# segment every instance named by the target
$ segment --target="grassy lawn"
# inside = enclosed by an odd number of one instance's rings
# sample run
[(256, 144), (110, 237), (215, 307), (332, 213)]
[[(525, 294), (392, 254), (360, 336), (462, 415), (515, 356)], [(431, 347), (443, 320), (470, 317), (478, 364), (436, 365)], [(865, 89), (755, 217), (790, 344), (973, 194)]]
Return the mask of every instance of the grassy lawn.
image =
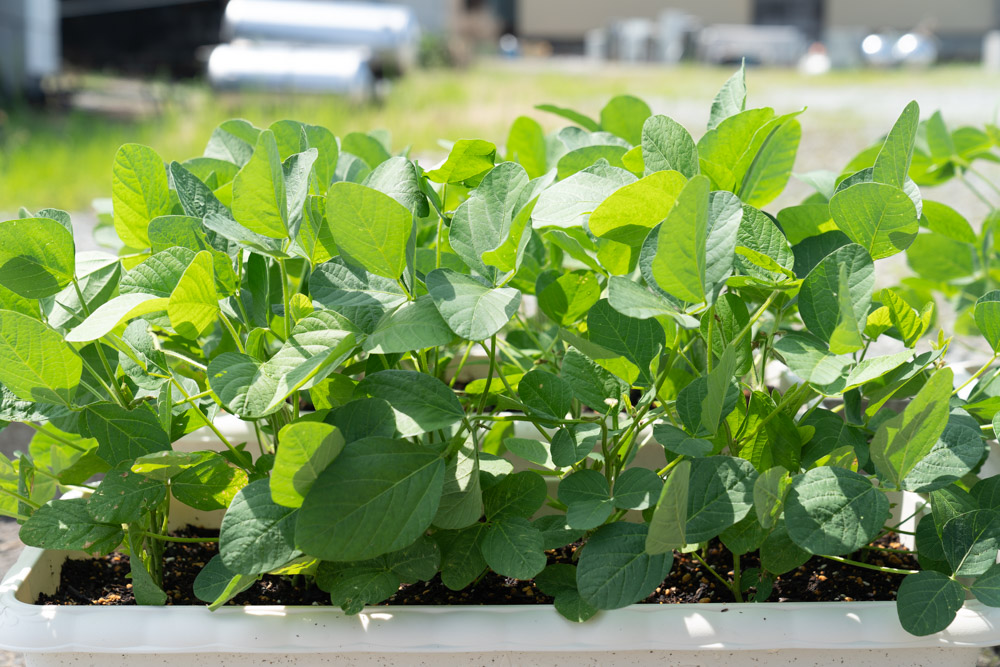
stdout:
[[(285, 117), (326, 126), (339, 135), (356, 130), (392, 128), (394, 148), (411, 147), (412, 154), (432, 159), (444, 154), (438, 138), (480, 137), (502, 144), (511, 120), (528, 113), (553, 130), (565, 123), (532, 107), (545, 102), (577, 108), (595, 116), (610, 96), (627, 92), (645, 98), (656, 112), (669, 113), (700, 136), (713, 95), (732, 71), (692, 66), (668, 69), (650, 66), (614, 66), (558, 61), (487, 62), (467, 70), (429, 70), (416, 72), (392, 85), (380, 103), (358, 106), (333, 97), (218, 93), (201, 84), (149, 84), (149, 92), (159, 111), (127, 119), (80, 111), (46, 113), (26, 108), (0, 109), (0, 212), (14, 213), (18, 206), (85, 210), (93, 198), (109, 195), (112, 157), (121, 143), (136, 142), (153, 146), (167, 161), (199, 155), (213, 127), (226, 118), (243, 117), (261, 127)], [(885, 130), (902, 107), (894, 97), (885, 114), (859, 107), (840, 93), (862, 100), (879, 98), (887, 91), (898, 91), (900, 100), (911, 91), (927, 91), (931, 99), (948, 99), (949, 91), (997, 90), (997, 76), (989, 77), (976, 67), (948, 67), (925, 71), (882, 71), (836, 72), (820, 78), (808, 78), (789, 70), (751, 70), (748, 75), (752, 105), (771, 104), (783, 112), (813, 104), (803, 119), (804, 139), (814, 133), (813, 149), (836, 150), (845, 160)], [(984, 105), (974, 113), (980, 123), (993, 118), (993, 106)], [(110, 84), (108, 79), (93, 77), (85, 80), (88, 88), (102, 89)]]

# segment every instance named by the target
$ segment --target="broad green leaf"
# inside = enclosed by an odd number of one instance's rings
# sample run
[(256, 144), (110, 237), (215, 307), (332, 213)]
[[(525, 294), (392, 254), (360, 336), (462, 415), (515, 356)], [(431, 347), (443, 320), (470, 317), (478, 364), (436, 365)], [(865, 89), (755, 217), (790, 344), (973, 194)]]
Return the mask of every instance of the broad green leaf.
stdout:
[(204, 217), (203, 224), (206, 229), (227, 240), (241, 244), (260, 254), (279, 259), (287, 258), (291, 256), (281, 248), (282, 244), (278, 239), (268, 237), (254, 232), (224, 215), (209, 213)]
[(171, 491), (177, 500), (193, 508), (205, 511), (223, 510), (229, 507), (237, 493), (247, 485), (249, 480), (246, 471), (230, 464), (222, 455), (212, 455), (184, 470), (171, 479)]
[(209, 604), (209, 609), (213, 610), (223, 605), (231, 599), (257, 582), (258, 577), (233, 573), (223, 563), (220, 556), (216, 553), (198, 574), (193, 585), (193, 592), (197, 598)]
[(135, 144), (125, 144), (117, 150), (112, 171), (112, 199), (114, 211), (113, 221), (118, 237), (130, 248), (143, 249), (150, 245), (147, 229), (153, 218), (171, 213), (171, 200), (166, 168), (162, 158), (151, 148)]
[(784, 208), (778, 212), (777, 218), (789, 243), (795, 245), (806, 239), (838, 229), (831, 216), (829, 203), (825, 201), (821, 203), (810, 203)]
[(590, 537), (582, 549), (577, 568), (577, 585), (581, 598), (590, 605), (599, 609), (615, 609), (625, 607), (646, 597), (664, 580), (672, 565), (674, 555), (670, 552), (654, 555), (645, 552), (648, 528), (645, 524), (615, 522), (602, 527)]
[(791, 175), (801, 135), (801, 126), (795, 118), (796, 112), (775, 119), (760, 129), (755, 135), (751, 144), (734, 170), (736, 192), (746, 204), (758, 207), (768, 204), (781, 194)]
[[(230, 211), (220, 202), (211, 189), (193, 173), (177, 162), (171, 162), (168, 168), (171, 180), (186, 215), (198, 220), (197, 230), (201, 227), (200, 221), (207, 215), (212, 213), (219, 215), (228, 216)], [(169, 219), (176, 216), (162, 216), (152, 219), (147, 230), (154, 252), (162, 249), (157, 247), (158, 241), (154, 234), (158, 227), (163, 228), (163, 218)], [(163, 233), (159, 230), (159, 235), (162, 239)]]
[(778, 521), (774, 528), (765, 539), (760, 548), (761, 562), (762, 567), (773, 574), (784, 574), (804, 564), (811, 558), (811, 554), (797, 545), (789, 536), (783, 516)]
[(391, 437), (396, 433), (395, 415), (391, 407), (386, 401), (376, 398), (363, 398), (350, 401), (332, 412), (327, 420), (339, 429), (347, 444), (370, 436)]
[(547, 163), (546, 142), (544, 132), (538, 122), (525, 116), (520, 116), (514, 121), (509, 132), (506, 145), (507, 151), (507, 160), (518, 162), (526, 171), (530, 178), (536, 178), (544, 174), (547, 170)]
[(496, 155), (496, 145), (483, 140), (471, 140), (461, 139), (454, 144), (445, 163), (438, 168), (426, 172), (427, 178), (433, 182), (448, 184), (462, 182), (483, 174), (493, 168)]
[(98, 442), (97, 454), (111, 466), (116, 466), (125, 462), (134, 462), (137, 458), (152, 453), (171, 449), (169, 436), (162, 428), (154, 412), (144, 407), (129, 410), (112, 403), (97, 403), (87, 407), (80, 417), (86, 432)]
[(326, 214), (325, 196), (308, 195), (303, 207), (303, 217), (293, 249), (305, 259), (309, 261), (312, 266), (318, 266), (327, 262), (339, 253)]
[(556, 514), (543, 516), (532, 521), (532, 523), (543, 535), (544, 546), (546, 550), (559, 548), (565, 546), (581, 539), (583, 535), (583, 531), (575, 531), (566, 524), (564, 516)]
[(746, 106), (746, 98), (747, 92), (746, 88), (745, 65), (741, 64), (740, 70), (731, 76), (725, 83), (715, 97), (711, 106), (708, 130), (714, 129), (725, 119), (743, 111)]
[(600, 124), (592, 119), (583, 114), (570, 109), (564, 108), (549, 104), (535, 105), (536, 109), (554, 114), (567, 119), (583, 128), (592, 132), (595, 132), (601, 129)]
[(934, 232), (918, 234), (906, 252), (907, 265), (920, 277), (935, 281), (948, 281), (964, 279), (972, 276), (976, 269), (977, 261), (977, 252), (975, 246), (968, 243), (956, 241), (941, 234)]
[(877, 535), (889, 515), (889, 502), (884, 492), (873, 486), (867, 477), (843, 468), (826, 466), (812, 469), (794, 479), (785, 502), (785, 520), (789, 535), (796, 544), (811, 553), (833, 555), (848, 554), (871, 542)]
[(618, 145), (594, 144), (573, 149), (561, 156), (556, 166), (557, 177), (561, 180), (566, 179), (575, 174), (596, 164), (606, 162), (612, 166), (621, 168), (625, 166), (623, 161), (628, 151), (626, 147)]
[(657, 251), (652, 264), (653, 276), (659, 287), (679, 299), (692, 303), (699, 303), (705, 300), (706, 265), (706, 246), (708, 231), (709, 181), (705, 176), (695, 176), (684, 187), (677, 198), (675, 205), (664, 221), (658, 239)]
[(896, 328), (907, 347), (913, 347), (924, 332), (926, 326), (914, 309), (895, 291), (887, 288), (879, 292), (879, 299), (888, 310), (891, 324)]
[(166, 485), (159, 481), (131, 471), (132, 461), (124, 461), (108, 471), (87, 503), (87, 510), (94, 521), (99, 523), (116, 524), (137, 522), (149, 511), (157, 507), (166, 498)]
[(478, 522), (460, 531), (443, 531), (436, 533), (434, 537), (440, 541), (442, 554), (441, 565), (441, 582), (451, 590), (462, 590), (474, 581), (488, 567), (482, 555), (479, 544), (488, 526)]
[(138, 293), (129, 293), (120, 295), (103, 304), (93, 312), (83, 322), (66, 334), (65, 341), (70, 342), (86, 342), (98, 340), (127, 320), (167, 309), (169, 299), (150, 294)]
[(266, 129), (258, 135), (253, 155), (234, 178), (232, 210), (234, 219), (249, 230), (270, 238), (283, 239), (289, 235), (289, 213), (284, 172), (274, 134)]
[[(422, 535), (431, 524), (439, 506), (446, 462), (432, 451), (418, 447), (406, 441), (372, 437), (348, 444), (334, 462), (321, 473), (306, 496), (298, 515), (295, 533), (297, 547), (310, 555), (324, 560), (339, 561), (363, 560), (401, 549)], [(374, 525), (370, 517), (380, 517)]]
[(366, 186), (344, 182), (332, 184), (327, 194), (327, 219), (340, 252), (376, 275), (396, 280), (400, 277), (406, 264), (406, 249), (413, 224), (413, 217), (409, 210), (389, 196)]
[(995, 607), (1000, 606), (1000, 564), (993, 564), (986, 572), (976, 578), (970, 589), (975, 596), (977, 600), (988, 606)]
[(941, 536), (946, 560), (956, 576), (977, 576), (983, 574), (996, 562), (1000, 532), (1000, 513), (991, 509), (981, 509), (957, 515), (944, 524)]
[(835, 251), (822, 260), (806, 277), (802, 284), (799, 295), (799, 307), (801, 316), (809, 332), (829, 343), (834, 354), (850, 352), (859, 348), (860, 332), (867, 317), (875, 282), (873, 262), (864, 249), (856, 244), (850, 244)]
[(532, 214), (533, 225), (536, 229), (548, 227), (575, 228), (605, 200), (614, 192), (624, 186), (636, 182), (637, 178), (629, 172), (602, 162), (598, 163), (556, 183), (542, 192)]
[(666, 423), (657, 423), (652, 426), (655, 440), (668, 451), (679, 456), (684, 456), (692, 458), (705, 457), (714, 450), (714, 444), (711, 440), (694, 438), (691, 437), (681, 429)]
[(642, 130), (645, 122), (652, 114), (647, 104), (634, 96), (620, 95), (611, 99), (600, 112), (601, 129), (616, 135), (627, 141), (632, 145), (640, 145), (642, 136)]
[(518, 473), (508, 474), (499, 482), (485, 490), (483, 496), (485, 514), (488, 520), (496, 520), (508, 517), (518, 517), (527, 519), (534, 515), (543, 504), (547, 496), (547, 487), (544, 479), (534, 471), (523, 471)]
[(337, 257), (316, 267), (309, 278), (310, 296), (324, 307), (334, 310), (345, 317), (361, 330), (370, 333), (384, 314), (398, 307), (408, 300), (402, 288), (395, 280), (374, 275), (347, 263), (341, 258)]
[(887, 136), (885, 141), (875, 160), (872, 174), (874, 182), (893, 185), (899, 188), (903, 187), (908, 176), (912, 156), (919, 123), (919, 106), (913, 101), (906, 106)]
[(229, 162), (242, 166), (251, 158), (260, 131), (245, 120), (239, 119), (233, 119), (221, 123), (213, 132), (204, 152), (204, 157)]
[[(66, 329), (79, 324), (84, 320), (87, 310), (91, 312), (108, 301), (113, 295), (122, 275), (122, 266), (118, 258), (103, 252), (78, 252), (76, 260), (77, 279), (80, 292), (78, 295), (75, 284), (68, 286), (54, 296), (50, 303), (46, 304), (48, 324), (55, 328)], [(0, 295), (0, 308), (3, 308), (4, 298)], [(28, 314), (34, 314), (27, 311), (19, 311)]]
[(752, 362), (751, 336), (744, 336), (738, 343), (734, 340), (749, 323), (750, 316), (744, 301), (733, 293), (725, 293), (715, 302), (710, 317), (703, 317), (700, 324), (700, 330), (704, 339), (709, 341), (709, 324), (711, 320), (711, 349), (714, 357), (721, 358), (728, 347), (734, 346), (735, 358), (734, 373), (740, 376), (750, 371)]
[(608, 482), (603, 474), (591, 469), (583, 469), (566, 476), (558, 485), (558, 500), (568, 506), (566, 521), (569, 526), (578, 530), (591, 530), (603, 524), (612, 514), (614, 507)]
[(483, 504), (478, 455), (471, 441), (466, 443), (446, 465), (441, 500), (433, 522), (436, 527), (446, 529), (461, 529), (475, 524), (483, 514), (484, 509)]
[(344, 437), (336, 427), (322, 422), (294, 422), (283, 427), (278, 434), (279, 446), (270, 477), (271, 498), (277, 504), (294, 508), (300, 507), (305, 496), (321, 472), (339, 455), (345, 444)]
[(686, 531), (691, 460), (682, 460), (671, 471), (663, 487), (649, 524), (649, 530), (645, 544), (645, 552), (651, 554), (668, 553), (681, 548), (687, 543)]
[(690, 179), (699, 173), (698, 155), (695, 143), (686, 129), (671, 118), (663, 115), (656, 115), (647, 119), (643, 126), (641, 140), (642, 156), (645, 167), (648, 172), (675, 170)]
[(0, 383), (18, 398), (38, 403), (53, 403), (69, 406), (73, 405), (73, 395), (82, 377), (82, 361), (73, 348), (65, 343), (62, 335), (36, 319), (14, 311), (0, 310)]
[(753, 488), (758, 475), (749, 461), (737, 458), (722, 456), (692, 459), (690, 476), (685, 534), (688, 543), (696, 543), (708, 540), (742, 519), (753, 509)]
[(667, 218), (685, 187), (687, 180), (679, 171), (658, 171), (635, 182), (624, 186), (614, 192), (597, 207), (590, 216), (588, 226), (593, 234), (632, 246), (639, 246), (652, 228)]
[(779, 466), (774, 466), (762, 472), (756, 480), (753, 491), (754, 507), (758, 521), (763, 528), (769, 530), (776, 525), (784, 509), (784, 503), (791, 485), (792, 479), (787, 470)]
[(648, 468), (636, 467), (626, 469), (615, 482), (613, 497), (615, 506), (620, 509), (630, 509), (643, 510), (655, 505), (660, 495), (663, 483), (657, 474)]
[(432, 298), (427, 294), (413, 301), (407, 302), (382, 317), (364, 343), (364, 349), (368, 352), (382, 354), (401, 353), (446, 345), (452, 342), (455, 336), (451, 328), (438, 311)]
[(730, 344), (725, 350), (718, 363), (706, 376), (706, 394), (701, 404), (699, 425), (704, 432), (714, 434), (718, 429), (720, 420), (725, 416), (722, 412), (726, 411), (727, 395), (736, 371), (737, 360), (735, 348)]
[(829, 352), (828, 347), (822, 340), (807, 332), (794, 331), (784, 335), (775, 342), (774, 349), (793, 373), (826, 395), (836, 395), (843, 391), (846, 385), (848, 372), (853, 363), (851, 355), (836, 355)]
[(960, 214), (952, 208), (942, 203), (929, 200), (923, 200), (923, 216), (921, 222), (931, 231), (942, 235), (954, 241), (961, 243), (975, 244), (977, 240), (976, 235), (968, 221)]
[(503, 443), (506, 448), (507, 452), (541, 466), (548, 467), (552, 467), (551, 456), (548, 449), (544, 443), (539, 440), (532, 438), (509, 437), (504, 439)]
[(466, 340), (481, 341), (491, 337), (498, 332), (510, 321), (521, 302), (521, 292), (513, 288), (492, 288), (477, 278), (443, 268), (434, 270), (426, 276), (425, 283), (436, 308), (455, 334)]
[(600, 366), (574, 347), (568, 347), (559, 373), (572, 388), (575, 398), (598, 413), (606, 413), (617, 408), (621, 395), (627, 388), (626, 383)]
[(282, 566), (301, 555), (295, 547), (297, 510), (279, 505), (272, 501), (268, 480), (262, 479), (251, 483), (238, 493), (224, 515), (220, 529), (220, 546), (219, 551), (223, 564), (232, 572), (249, 575), (261, 574)]
[(542, 571), (546, 564), (542, 535), (527, 519), (515, 516), (506, 516), (491, 522), (479, 543), (479, 547), (483, 557), (490, 569), (501, 576), (517, 579), (530, 579)]
[(748, 258), (738, 257), (734, 259), (735, 267), (744, 274), (768, 281), (783, 281), (794, 266), (794, 255), (784, 233), (775, 224), (768, 215), (749, 205), (743, 205), (743, 216), (737, 235), (737, 250), (742, 247), (759, 253), (773, 262), (773, 265), (762, 266)]
[(953, 371), (945, 367), (934, 373), (910, 402), (902, 413), (881, 424), (871, 442), (870, 452), (872, 461), (883, 476), (898, 487), (903, 486), (907, 476), (916, 465), (929, 454), (942, 434), (948, 421), (948, 404), (953, 385)]
[(837, 227), (855, 243), (860, 244), (873, 259), (885, 258), (908, 248), (916, 238), (919, 227), (917, 212), (911, 199), (900, 187), (876, 182), (861, 182), (837, 192), (830, 202), (830, 212)]
[(642, 320), (625, 316), (613, 309), (606, 299), (602, 299), (590, 309), (587, 319), (588, 332), (593, 343), (625, 357), (639, 368), (641, 373), (651, 381), (651, 368), (653, 361), (665, 344), (665, 336), (662, 326), (654, 319)]
[(72, 281), (75, 271), (75, 245), (72, 232), (55, 220), (44, 218), (30, 218), (0, 222), (0, 285), (25, 298), (37, 299), (57, 294)]
[(66, 550), (82, 550), (95, 555), (109, 553), (120, 545), (125, 536), (121, 524), (108, 524), (95, 521), (87, 511), (88, 499), (79, 498), (66, 500), (53, 500), (36, 510), (20, 529), (19, 538), (25, 545), (43, 549)]
[(564, 419), (572, 407), (573, 392), (572, 387), (564, 380), (557, 375), (540, 369), (532, 369), (524, 375), (518, 385), (518, 394), (520, 398), (529, 409), (541, 418), (556, 421)]
[(420, 372), (404, 370), (385, 370), (367, 376), (356, 386), (355, 395), (359, 397), (366, 396), (383, 399), (393, 407), (397, 428), (403, 437), (407, 437), (446, 428), (463, 419), (465, 413), (455, 393), (446, 385), (436, 378)]
[(697, 143), (701, 173), (709, 177), (714, 190), (735, 191), (738, 187), (736, 170), (746, 168), (747, 162), (753, 155), (752, 147), (759, 132), (776, 118), (772, 108), (761, 108), (742, 111), (725, 119), (716, 127), (705, 133)]
[(342, 138), (342, 150), (358, 157), (371, 169), (375, 169), (379, 165), (391, 157), (386, 147), (376, 137), (360, 132), (350, 132)]
[(565, 563), (557, 563), (548, 566), (535, 577), (535, 583), (544, 594), (554, 597), (553, 606), (564, 617), (573, 622), (584, 622), (596, 614), (598, 610), (583, 600), (579, 594), (576, 584), (576, 566)]
[(600, 440), (601, 432), (599, 425), (595, 424), (582, 424), (558, 429), (552, 439), (551, 448), (552, 459), (554, 464), (562, 467), (574, 465), (592, 453)]
[(205, 334), (215, 321), (219, 313), (218, 296), (215, 285), (212, 255), (207, 251), (198, 252), (184, 272), (169, 298), (167, 312), (172, 326), (180, 335), (193, 340)]
[(420, 182), (415, 165), (405, 157), (392, 157), (378, 165), (366, 178), (363, 185), (377, 190), (391, 197), (412, 212), (415, 217), (427, 216), (429, 208), (426, 197), (420, 189)]
[(714, 435), (720, 422), (714, 418), (717, 413), (720, 420), (734, 410), (741, 392), (731, 377), (722, 393), (719, 384), (723, 378), (723, 374), (716, 374), (713, 391), (710, 387), (709, 380), (704, 376), (696, 378), (681, 389), (676, 400), (676, 409), (683, 425), (698, 437)]
[(994, 290), (984, 295), (977, 300), (974, 311), (975, 322), (981, 333), (995, 352), (1000, 352), (1000, 290)]
[(596, 277), (591, 271), (579, 270), (560, 275), (553, 280), (543, 283), (543, 278), (550, 277), (552, 272), (543, 273), (536, 284), (536, 292), (539, 308), (554, 321), (562, 326), (570, 326), (586, 315), (594, 304), (599, 300), (602, 289)]
[(960, 583), (939, 572), (933, 571), (923, 571), (907, 575), (899, 585), (896, 608), (901, 625), (908, 632), (917, 636), (926, 636), (945, 630), (955, 618), (965, 599), (965, 591)]

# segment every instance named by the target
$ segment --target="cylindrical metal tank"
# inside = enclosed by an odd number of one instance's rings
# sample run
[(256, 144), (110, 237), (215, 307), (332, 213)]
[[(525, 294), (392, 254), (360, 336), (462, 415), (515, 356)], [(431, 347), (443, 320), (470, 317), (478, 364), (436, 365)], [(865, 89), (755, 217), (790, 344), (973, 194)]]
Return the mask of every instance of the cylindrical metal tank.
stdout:
[(218, 88), (253, 88), (274, 91), (338, 93), (357, 100), (364, 100), (372, 97), (374, 82), (367, 49), (355, 47), (327, 47), (311, 46), (299, 47), (282, 44), (258, 44), (246, 42), (218, 45), (213, 49), (208, 60), (208, 76), (212, 85)]
[(332, 46), (364, 46), (370, 50), (373, 68), (381, 69), (394, 69), (404, 71), (416, 63), (420, 39), (420, 28), (413, 10), (409, 7), (390, 4), (351, 2), (334, 2), (326, 0), (231, 0), (225, 10), (222, 32), (223, 40), (244, 39), (265, 42), (278, 42)]

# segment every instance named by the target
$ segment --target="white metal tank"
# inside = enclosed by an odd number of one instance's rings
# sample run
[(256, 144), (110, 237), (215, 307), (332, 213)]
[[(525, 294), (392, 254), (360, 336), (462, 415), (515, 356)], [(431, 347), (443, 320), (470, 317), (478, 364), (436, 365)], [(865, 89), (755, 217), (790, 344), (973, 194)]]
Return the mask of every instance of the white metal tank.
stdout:
[(341, 2), (326, 0), (230, 0), (224, 14), (222, 36), (224, 40), (246, 39), (261, 42), (281, 42), (299, 45), (312, 44), (331, 46), (364, 46), (370, 50), (374, 66), (381, 69), (392, 68), (405, 71), (416, 63), (420, 39), (420, 28), (413, 9), (405, 6), (379, 3)]
[(208, 60), (208, 78), (213, 86), (219, 88), (246, 88), (276, 91), (341, 94), (360, 101), (370, 98), (373, 93), (374, 79), (369, 62), (369, 52), (366, 48), (348, 47), (295, 46), (283, 44), (258, 44), (250, 42), (218, 45), (213, 49)]

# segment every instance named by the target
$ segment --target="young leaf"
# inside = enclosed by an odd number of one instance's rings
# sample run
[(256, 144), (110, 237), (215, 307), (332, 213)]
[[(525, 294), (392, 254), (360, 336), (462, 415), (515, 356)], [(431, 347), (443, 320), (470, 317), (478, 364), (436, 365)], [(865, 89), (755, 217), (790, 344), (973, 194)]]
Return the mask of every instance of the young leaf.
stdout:
[(426, 276), (425, 283), (436, 308), (455, 334), (466, 340), (482, 341), (497, 333), (510, 321), (521, 302), (521, 291), (511, 288), (491, 288), (479, 279), (444, 268), (435, 270)]
[(621, 187), (637, 181), (636, 177), (626, 170), (614, 167), (604, 161), (599, 161), (595, 164), (574, 174), (565, 180), (561, 180), (545, 190), (540, 194), (532, 215), (533, 226), (537, 229), (546, 227), (575, 228), (609, 196)]
[(99, 307), (81, 323), (65, 335), (65, 342), (88, 342), (100, 339), (125, 321), (137, 317), (160, 311), (166, 311), (169, 299), (151, 294), (139, 293), (126, 293), (115, 297)]
[(708, 130), (714, 129), (725, 119), (745, 110), (747, 90), (746, 89), (745, 64), (741, 64), (740, 70), (731, 76), (725, 83), (717, 94), (711, 106)]
[(37, 299), (57, 294), (72, 281), (75, 273), (75, 246), (72, 231), (55, 220), (44, 218), (31, 218), (0, 222), (0, 285), (27, 299)]
[(911, 199), (900, 187), (877, 182), (860, 182), (837, 192), (830, 202), (830, 212), (835, 223), (854, 243), (861, 245), (873, 259), (885, 258), (907, 249), (915, 240), (919, 228), (917, 212)]
[(994, 290), (984, 295), (977, 300), (974, 311), (975, 322), (981, 333), (995, 352), (1000, 352), (1000, 290)]
[(270, 238), (283, 239), (289, 235), (289, 215), (284, 172), (274, 134), (266, 129), (258, 135), (253, 155), (233, 180), (233, 218), (243, 226), (253, 232)]
[(593, 234), (632, 246), (640, 246), (652, 228), (665, 219), (672, 210), (687, 182), (683, 175), (676, 171), (658, 171), (635, 182), (624, 186), (614, 192), (595, 209), (589, 218), (588, 225)]
[(611, 515), (614, 509), (609, 486), (606, 477), (595, 470), (583, 469), (564, 477), (558, 486), (558, 499), (568, 507), (566, 515), (567, 526), (579, 530), (591, 530), (603, 524)]
[(171, 325), (181, 336), (193, 340), (205, 334), (215, 321), (219, 313), (218, 294), (215, 287), (213, 259), (209, 251), (202, 251), (196, 254), (171, 293), (167, 305), (167, 311)]
[(919, 107), (915, 101), (911, 101), (905, 108), (889, 133), (878, 155), (875, 160), (872, 177), (876, 183), (883, 183), (902, 188), (908, 176), (912, 156), (919, 123)]
[(682, 460), (671, 471), (663, 487), (651, 519), (645, 545), (645, 552), (653, 555), (667, 553), (683, 547), (687, 543), (686, 530), (690, 474), (692, 464), (690, 460)]
[[(316, 558), (337, 561), (363, 560), (401, 549), (410, 544), (428, 529), (437, 511), (444, 481), (445, 461), (429, 449), (415, 447), (409, 442), (377, 437), (372, 437), (347, 444), (337, 458), (317, 478), (299, 510), (295, 532), (296, 546)], [(370, 516), (380, 516), (379, 523), (372, 525)]]
[(581, 113), (568, 109), (549, 104), (544, 104), (540, 105), (536, 105), (535, 108), (542, 111), (549, 112), (567, 119), (585, 129), (592, 132), (598, 132), (601, 128), (599, 123)]
[(0, 310), (0, 383), (18, 398), (38, 403), (54, 403), (69, 407), (73, 405), (73, 395), (80, 382), (82, 374), (82, 360), (73, 348), (65, 343), (62, 335), (36, 319), (14, 311)]
[(202, 511), (224, 510), (229, 507), (238, 492), (247, 486), (249, 480), (247, 472), (230, 464), (222, 455), (212, 455), (187, 468), (171, 479), (171, 490), (175, 498), (186, 505)]
[(227, 569), (238, 574), (253, 575), (264, 573), (282, 566), (301, 555), (301, 551), (295, 548), (297, 510), (279, 505), (272, 501), (268, 480), (262, 479), (251, 483), (238, 493), (224, 515), (220, 529), (220, 557)]
[(577, 568), (577, 584), (580, 596), (588, 604), (599, 609), (615, 609), (624, 607), (644, 598), (663, 581), (672, 566), (673, 558), (672, 552), (654, 555), (645, 552), (648, 528), (645, 524), (616, 522), (601, 527), (588, 540), (582, 550)]
[(547, 170), (547, 156), (545, 135), (541, 126), (534, 120), (525, 116), (520, 116), (514, 121), (509, 132), (506, 145), (507, 151), (507, 160), (516, 162), (522, 165), (530, 178), (535, 178), (544, 174)]
[(679, 299), (691, 303), (699, 303), (705, 301), (706, 263), (706, 245), (708, 232), (709, 180), (703, 176), (696, 176), (687, 183), (677, 198), (676, 204), (663, 223), (659, 236), (657, 250), (652, 265), (654, 279), (660, 288)]
[(300, 507), (305, 496), (319, 475), (341, 452), (345, 444), (345, 438), (335, 426), (319, 422), (294, 422), (283, 427), (278, 435), (279, 447), (270, 476), (270, 488), (272, 500), (279, 505), (295, 508)]
[(135, 144), (125, 144), (119, 148), (116, 154), (112, 171), (112, 199), (114, 211), (114, 227), (120, 239), (129, 247), (139, 249), (147, 248), (150, 244), (147, 229), (150, 221), (159, 216), (169, 214), (171, 210), (171, 199), (166, 169), (162, 158), (151, 148)]
[(736, 192), (747, 205), (761, 207), (773, 201), (783, 190), (792, 172), (801, 135), (801, 126), (794, 117), (800, 112), (795, 112), (772, 120), (755, 134), (753, 141), (734, 171)]
[(958, 515), (945, 523), (942, 529), (941, 540), (947, 562), (956, 576), (977, 576), (986, 572), (996, 561), (1000, 531), (1000, 513), (991, 509), (981, 509)]
[(400, 277), (406, 264), (406, 248), (413, 224), (411, 212), (389, 196), (371, 188), (353, 183), (339, 182), (332, 185), (327, 194), (327, 218), (337, 245), (342, 254), (376, 275), (395, 280)]
[(836, 250), (821, 261), (806, 277), (802, 284), (799, 296), (800, 313), (808, 331), (831, 344), (831, 352), (838, 354), (849, 352), (860, 347), (859, 331), (863, 328), (871, 302), (875, 279), (873, 262), (864, 249), (855, 243)]
[(653, 172), (675, 170), (687, 178), (692, 178), (700, 172), (699, 167), (697, 149), (691, 136), (684, 127), (668, 116), (656, 115), (647, 119), (643, 126), (641, 138), (642, 157), (646, 170)]
[(492, 169), (494, 165), (496, 154), (496, 145), (483, 140), (463, 140), (456, 141), (443, 165), (426, 173), (427, 178), (433, 182), (446, 184), (459, 183), (472, 179)]

